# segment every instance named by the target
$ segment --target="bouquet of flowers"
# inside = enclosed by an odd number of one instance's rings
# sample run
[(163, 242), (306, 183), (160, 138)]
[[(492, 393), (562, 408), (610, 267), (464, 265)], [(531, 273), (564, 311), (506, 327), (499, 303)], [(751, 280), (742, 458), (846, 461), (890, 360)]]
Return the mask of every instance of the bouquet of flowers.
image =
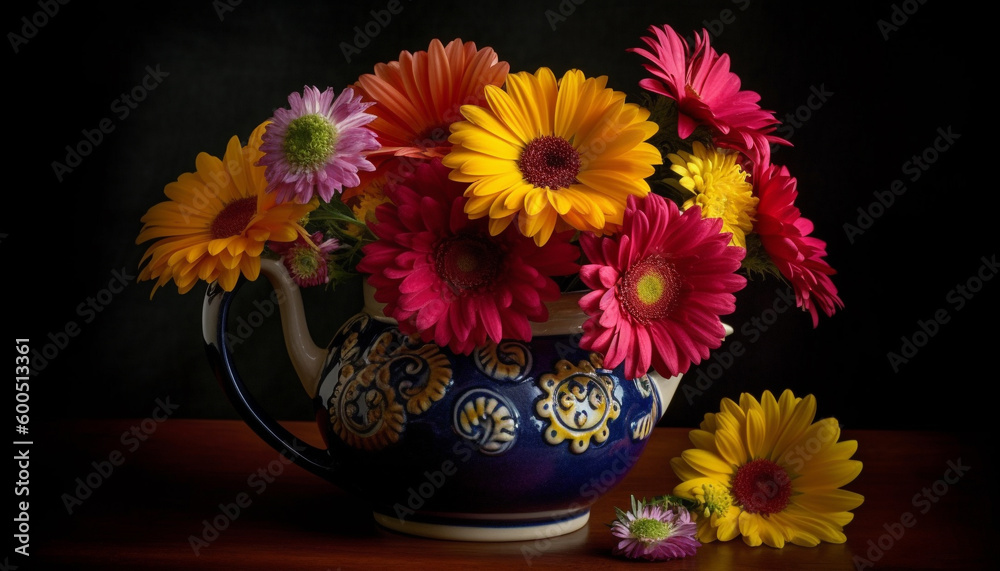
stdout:
[(531, 339), (531, 323), (548, 320), (546, 305), (566, 291), (585, 291), (579, 306), (588, 315), (580, 346), (603, 354), (608, 368), (624, 363), (627, 376), (637, 378), (652, 369), (667, 377), (682, 373), (720, 346), (725, 334), (720, 317), (735, 310), (735, 295), (751, 276), (770, 274), (791, 283), (800, 308), (810, 313), (815, 327), (820, 312), (830, 316), (841, 306), (822, 240), (810, 236), (813, 226), (796, 208), (797, 183), (786, 168), (771, 163), (771, 146), (789, 143), (773, 134), (779, 123), (730, 69), (729, 57), (712, 49), (707, 32), (696, 34), (693, 47), (668, 26), (653, 27), (634, 52), (648, 71), (640, 103), (631, 102), (604, 77), (590, 77), (577, 68), (558, 75), (548, 68), (513, 73), (493, 49), (460, 39), (431, 42), (425, 51), (406, 52), (338, 90), (307, 86), (250, 133), (245, 143), (233, 136), (221, 158), (202, 153), (195, 160), (196, 169), (164, 187), (168, 200), (149, 209), (136, 243), (152, 241), (141, 262), (140, 280), (156, 280), (153, 291), (173, 280), (181, 294), (203, 280), (231, 291), (241, 277), (256, 280), (263, 255), (281, 259), (300, 286), (334, 286), (349, 277), (363, 275), (401, 331), (464, 354), (489, 341)]

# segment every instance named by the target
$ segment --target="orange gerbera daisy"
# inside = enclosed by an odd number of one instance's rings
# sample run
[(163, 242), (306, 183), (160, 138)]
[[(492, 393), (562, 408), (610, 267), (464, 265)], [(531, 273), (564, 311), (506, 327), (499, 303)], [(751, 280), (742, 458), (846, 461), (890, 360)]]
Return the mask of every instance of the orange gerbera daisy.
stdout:
[(461, 119), (461, 105), (481, 105), (485, 103), (485, 87), (489, 85), (502, 86), (509, 71), (509, 64), (500, 60), (492, 48), (478, 49), (475, 43), (454, 39), (446, 45), (434, 38), (426, 51), (401, 52), (398, 61), (376, 64), (373, 74), (362, 75), (353, 87), (365, 100), (377, 103), (366, 111), (377, 116), (367, 127), (375, 132), (381, 148), (366, 156), (376, 167), (374, 172), (360, 173), (361, 185), (343, 194), (344, 201), (362, 193), (371, 182), (381, 179), (385, 182), (400, 182), (415, 171), (417, 164), (435, 158), (443, 157), (452, 146), (448, 141), (450, 124)]
[(238, 137), (231, 137), (222, 160), (203, 152), (196, 157), (196, 173), (185, 173), (163, 189), (169, 200), (153, 206), (141, 219), (144, 224), (136, 240), (137, 244), (156, 239), (141, 259), (139, 281), (157, 279), (151, 297), (158, 288), (173, 280), (182, 294), (190, 290), (198, 280), (217, 281), (227, 292), (232, 290), (241, 274), (253, 281), (259, 276), (261, 254), (267, 241), (292, 242), (300, 235), (308, 239), (309, 235), (298, 221), (318, 205), (315, 200), (307, 204), (276, 203), (277, 194), (266, 192), (265, 167), (255, 165), (262, 154), (259, 150), (266, 123), (254, 130), (247, 146), (241, 147)]

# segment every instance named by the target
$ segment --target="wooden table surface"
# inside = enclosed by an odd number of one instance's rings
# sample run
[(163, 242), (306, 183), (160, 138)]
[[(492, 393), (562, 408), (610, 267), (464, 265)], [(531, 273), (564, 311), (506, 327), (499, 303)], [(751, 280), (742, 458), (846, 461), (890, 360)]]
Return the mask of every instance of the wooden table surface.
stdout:
[[(614, 520), (614, 507), (627, 507), (630, 494), (647, 497), (669, 492), (677, 481), (667, 462), (689, 446), (687, 429), (657, 428), (646, 451), (624, 482), (595, 504), (588, 526), (576, 532), (549, 540), (503, 543), (466, 543), (414, 538), (384, 530), (374, 524), (361, 498), (351, 496), (297, 466), (286, 464), (240, 421), (168, 419), (160, 423), (123, 420), (67, 421), (50, 425), (45, 434), (35, 435), (32, 459), (30, 558), (11, 553), (4, 565), (11, 569), (276, 569), (280, 570), (421, 569), (649, 569), (987, 569), (997, 558), (995, 546), (993, 447), (959, 434), (882, 431), (846, 431), (843, 438), (860, 442), (855, 458), (865, 462), (861, 475), (847, 488), (867, 497), (846, 529), (847, 544), (776, 548), (746, 546), (741, 540), (703, 545), (694, 557), (656, 564), (623, 560), (612, 556), (613, 539), (606, 524)], [(319, 446), (318, 432), (310, 422), (290, 422), (285, 425), (304, 440)]]

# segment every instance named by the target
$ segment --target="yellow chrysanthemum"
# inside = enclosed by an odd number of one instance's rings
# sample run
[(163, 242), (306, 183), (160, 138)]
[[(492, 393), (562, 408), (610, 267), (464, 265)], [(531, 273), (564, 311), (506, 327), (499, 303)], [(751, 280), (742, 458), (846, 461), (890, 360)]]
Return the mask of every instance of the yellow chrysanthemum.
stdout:
[(558, 82), (551, 69), (541, 68), (534, 74), (523, 72), (507, 75), (505, 89), (486, 86), (487, 107), (464, 105), (461, 110), (466, 120), (451, 125), (451, 150), (442, 162), (453, 170), (451, 179), (468, 184), (465, 212), (472, 218), (490, 217), (490, 231), (496, 236), (515, 220), (521, 232), (543, 246), (555, 231), (574, 229), (605, 234), (621, 223), (628, 195), (646, 196), (651, 189), (645, 180), (663, 160), (658, 150), (645, 141), (659, 129), (654, 122), (648, 121), (649, 111), (635, 104), (626, 103), (624, 94), (606, 87), (607, 77), (586, 78), (580, 70), (569, 70)]
[(198, 280), (217, 281), (227, 292), (232, 290), (241, 274), (253, 281), (259, 275), (261, 254), (267, 241), (290, 242), (301, 236), (308, 238), (308, 234), (298, 222), (318, 205), (316, 201), (306, 204), (287, 203), (276, 204), (276, 193), (266, 193), (267, 182), (264, 176), (264, 167), (255, 165), (262, 154), (259, 149), (266, 122), (254, 130), (246, 147), (241, 147), (238, 137), (231, 138), (222, 160), (203, 152), (196, 157), (196, 172), (182, 174), (176, 181), (166, 185), (164, 191), (169, 200), (153, 206), (141, 219), (144, 224), (136, 240), (137, 244), (156, 239), (141, 259), (139, 281), (157, 279), (151, 295), (172, 279), (182, 294), (190, 290)]
[(737, 162), (738, 153), (721, 149), (710, 149), (698, 142), (693, 142), (693, 153), (682, 151), (667, 155), (672, 164), (671, 170), (681, 176), (678, 185), (695, 194), (683, 204), (684, 210), (696, 204), (701, 206), (703, 217), (721, 218), (723, 222), (722, 231), (732, 233), (731, 245), (746, 248), (746, 235), (752, 231), (758, 200), (753, 194), (752, 184), (748, 180), (748, 176)]
[(840, 431), (836, 418), (828, 418), (815, 422), (816, 402), (812, 394), (800, 399), (787, 389), (778, 400), (767, 390), (759, 402), (747, 392), (741, 395), (739, 404), (724, 398), (719, 413), (707, 414), (699, 429), (691, 432), (691, 439), (695, 447), (670, 460), (674, 472), (683, 482), (674, 488), (674, 495), (698, 501), (698, 539), (703, 542), (731, 540), (739, 534), (749, 546), (767, 545), (780, 548), (787, 543), (813, 547), (821, 542), (843, 543), (846, 539), (842, 528), (854, 518), (851, 511), (862, 504), (863, 496), (840, 488), (857, 478), (863, 463), (851, 459), (857, 448), (857, 441), (839, 441)]

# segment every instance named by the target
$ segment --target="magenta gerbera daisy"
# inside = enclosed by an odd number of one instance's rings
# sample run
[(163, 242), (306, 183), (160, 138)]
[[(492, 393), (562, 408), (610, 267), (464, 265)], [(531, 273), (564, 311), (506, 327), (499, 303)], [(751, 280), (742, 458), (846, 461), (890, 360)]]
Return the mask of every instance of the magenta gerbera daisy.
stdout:
[(691, 519), (689, 511), (682, 506), (666, 507), (638, 502), (632, 497), (632, 509), (626, 512), (616, 508), (617, 520), (611, 524), (611, 533), (619, 539), (613, 550), (614, 554), (634, 559), (657, 561), (681, 558), (695, 554), (701, 543), (694, 538), (698, 527)]
[(720, 231), (722, 219), (701, 217), (700, 207), (694, 206), (681, 213), (674, 203), (652, 193), (643, 199), (629, 196), (621, 233), (601, 239), (587, 233), (581, 236), (583, 251), (590, 263), (581, 267), (580, 278), (591, 291), (579, 303), (589, 317), (585, 323), (581, 346), (603, 353), (605, 366), (614, 367), (624, 362), (626, 377), (636, 378), (646, 374), (651, 366), (660, 374), (668, 377), (681, 373), (708, 356), (710, 350), (720, 346), (725, 334), (720, 316), (735, 310), (735, 292), (743, 288), (747, 280), (736, 272), (745, 253), (743, 248), (728, 245), (732, 235)]
[(268, 243), (269, 247), (276, 253), (280, 255), (283, 263), (297, 285), (303, 287), (308, 287), (329, 283), (329, 275), (330, 253), (341, 247), (339, 242), (336, 238), (324, 239), (323, 232), (315, 232), (310, 237), (309, 242), (300, 236), (293, 242), (277, 243)]
[(376, 117), (364, 111), (374, 103), (364, 101), (350, 88), (346, 88), (334, 100), (334, 91), (328, 88), (321, 93), (316, 87), (306, 86), (301, 94), (293, 93), (288, 97), (289, 108), (277, 109), (267, 126), (260, 149), (264, 154), (258, 164), (264, 166), (268, 192), (276, 192), (278, 203), (290, 202), (307, 203), (315, 194), (328, 203), (336, 193), (360, 184), (359, 171), (370, 171), (375, 169), (364, 154), (379, 148), (374, 132), (365, 126)]
[(818, 311), (822, 310), (828, 317), (844, 305), (830, 276), (837, 272), (823, 259), (826, 255), (826, 244), (823, 240), (810, 236), (814, 228), (813, 223), (802, 216), (795, 204), (797, 196), (797, 181), (784, 166), (768, 165), (759, 169), (754, 178), (755, 193), (759, 198), (755, 229), (767, 254), (783, 276), (791, 282), (796, 295), (797, 305), (811, 314), (814, 327), (818, 325)]
[(375, 290), (375, 299), (386, 304), (385, 314), (398, 320), (400, 331), (419, 334), (424, 341), (450, 347), (456, 353), (467, 354), (489, 340), (498, 342), (505, 338), (531, 340), (530, 321), (544, 321), (549, 317), (545, 302), (557, 299), (561, 290), (551, 276), (573, 275), (578, 269), (579, 248), (569, 243), (569, 234), (557, 234), (541, 248), (513, 227), (491, 237), (487, 219), (470, 220), (464, 211), (466, 185), (449, 180), (449, 170), (439, 159), (417, 166), (415, 173), (400, 183), (386, 186), (385, 193), (390, 201), (377, 208), (371, 229), (378, 239), (365, 246), (358, 270), (369, 275), (368, 282)]
[(628, 50), (652, 61), (642, 66), (655, 77), (641, 79), (640, 86), (649, 91), (676, 100), (678, 113), (678, 135), (684, 140), (701, 124), (711, 129), (715, 145), (741, 151), (755, 163), (768, 162), (770, 154), (770, 144), (790, 144), (785, 140), (771, 134), (779, 123), (772, 112), (759, 108), (760, 96), (756, 92), (741, 90), (741, 82), (738, 76), (730, 71), (730, 57), (726, 54), (719, 54), (711, 47), (707, 30), (701, 34), (695, 33), (695, 47), (692, 53), (687, 42), (668, 25), (660, 27), (653, 26), (648, 29), (656, 36), (641, 38), (652, 49), (632, 48)]

